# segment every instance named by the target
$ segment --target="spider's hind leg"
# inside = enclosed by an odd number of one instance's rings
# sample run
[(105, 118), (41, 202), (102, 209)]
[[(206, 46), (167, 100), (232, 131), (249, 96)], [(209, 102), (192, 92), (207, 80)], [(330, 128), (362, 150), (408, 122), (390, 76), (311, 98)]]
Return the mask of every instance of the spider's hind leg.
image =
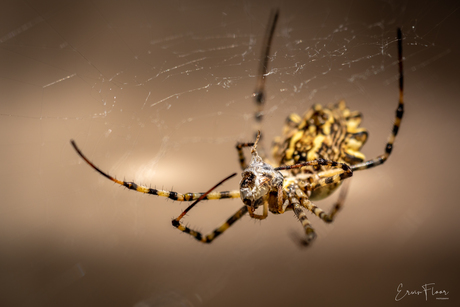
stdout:
[(394, 142), (400, 126), (404, 111), (403, 86), (403, 70), (402, 47), (402, 34), (399, 28), (397, 33), (398, 41), (398, 56), (399, 78), (399, 98), (398, 105), (392, 131), (389, 135), (384, 154), (381, 155), (371, 160), (356, 164), (351, 167), (353, 171), (362, 170), (377, 166), (383, 164), (387, 160), (390, 155), (392, 151)]

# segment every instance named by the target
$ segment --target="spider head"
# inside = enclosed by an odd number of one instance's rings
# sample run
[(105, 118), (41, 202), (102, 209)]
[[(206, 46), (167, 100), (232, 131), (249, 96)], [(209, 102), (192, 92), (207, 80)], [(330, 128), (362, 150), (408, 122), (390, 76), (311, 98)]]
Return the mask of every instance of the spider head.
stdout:
[(243, 171), (240, 183), (240, 196), (244, 204), (255, 209), (267, 199), (270, 191), (277, 191), (279, 186), (283, 184), (283, 176), (280, 172), (275, 170), (272, 166), (264, 162), (262, 158), (258, 154), (256, 150), (260, 134), (259, 134), (255, 143), (251, 151), (252, 157), (250, 165)]

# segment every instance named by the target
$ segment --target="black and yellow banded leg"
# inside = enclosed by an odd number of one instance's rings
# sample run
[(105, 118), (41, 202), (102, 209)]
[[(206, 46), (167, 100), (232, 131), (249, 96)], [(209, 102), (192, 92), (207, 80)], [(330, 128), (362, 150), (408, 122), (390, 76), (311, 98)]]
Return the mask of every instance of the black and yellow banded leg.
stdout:
[(306, 208), (324, 221), (328, 223), (331, 223), (334, 219), (337, 213), (341, 208), (342, 207), (346, 197), (348, 190), (350, 182), (350, 180), (346, 181), (345, 181), (341, 188), (338, 200), (337, 201), (332, 208), (329, 214), (328, 214), (321, 209), (315, 205), (309, 200), (306, 198), (302, 198), (301, 200), (302, 206)]
[(277, 170), (287, 170), (296, 168), (300, 168), (306, 166), (325, 166), (334, 167), (338, 168), (337, 172), (335, 175), (319, 179), (314, 181), (307, 186), (308, 190), (312, 191), (316, 189), (330, 184), (337, 183), (343, 180), (352, 176), (353, 172), (348, 164), (339, 162), (321, 159), (316, 160), (308, 161), (293, 165), (281, 166), (274, 169)]
[(110, 180), (127, 188), (139, 192), (168, 198), (177, 201), (192, 201), (196, 200), (205, 195), (204, 199), (209, 200), (213, 199), (236, 198), (240, 198), (240, 193), (238, 190), (230, 191), (213, 192), (208, 194), (204, 193), (186, 193), (184, 194), (172, 191), (160, 190), (140, 185), (133, 182), (128, 182), (121, 180), (115, 179), (117, 178), (111, 176), (104, 172), (96, 166), (88, 159), (86, 157), (77, 146), (75, 142), (72, 139), (71, 143), (74, 148), (83, 160), (99, 173)]
[(399, 99), (398, 106), (396, 110), (396, 114), (394, 124), (386, 145), (384, 154), (381, 155), (371, 160), (356, 164), (351, 167), (353, 171), (363, 170), (377, 166), (383, 164), (387, 160), (391, 153), (393, 148), (393, 144), (398, 133), (401, 122), (403, 116), (404, 110), (403, 87), (404, 89), (403, 72), (402, 45), (402, 34), (399, 28), (397, 32), (398, 42), (398, 50), (399, 84)]
[[(296, 216), (301, 223), (305, 231), (306, 237), (301, 239), (301, 245), (307, 245), (316, 238), (316, 234), (309, 221), (305, 213), (302, 209), (299, 199), (299, 197), (307, 197), (302, 190), (296, 185), (291, 185), (286, 188), (287, 201), (291, 206)], [(286, 207), (283, 205), (283, 211), (278, 213), (283, 213)]]
[(246, 205), (241, 208), (224, 223), (219, 227), (212, 232), (204, 236), (201, 233), (181, 224), (176, 218), (172, 222), (173, 226), (185, 233), (189, 234), (197, 240), (204, 243), (210, 243), (217, 237), (225, 231), (237, 221), (247, 213), (247, 207)]
[(210, 243), (218, 236), (231, 226), (234, 222), (241, 218), (247, 211), (246, 205), (239, 210), (223, 224), (217, 228), (211, 233), (205, 236), (204, 237), (201, 233), (194, 230), (181, 224), (180, 221), (196, 204), (202, 200), (216, 188), (223, 183), (237, 174), (235, 173), (222, 180), (205, 193), (193, 203), (182, 212), (176, 219), (172, 220), (172, 225), (181, 231), (191, 235), (197, 240), (204, 243)]
[[(341, 184), (340, 189), (340, 193), (338, 198), (335, 204), (333, 205), (331, 210), (327, 218), (327, 222), (332, 222), (332, 221), (337, 213), (342, 207), (345, 201), (351, 180), (346, 180)], [(329, 170), (321, 172), (318, 175), (319, 178), (324, 178), (328, 177), (337, 172), (337, 170)]]
[(301, 223), (303, 228), (304, 228), (306, 236), (305, 238), (301, 240), (301, 244), (303, 245), (307, 245), (311, 243), (316, 237), (316, 234), (313, 228), (304, 211), (303, 211), (298, 199), (294, 198), (291, 202), (292, 207), (295, 214)]
[(334, 161), (330, 160), (320, 159), (315, 159), (317, 160), (307, 161), (292, 165), (286, 165), (275, 168), (275, 170), (286, 170), (300, 168), (307, 166), (326, 166), (340, 168), (344, 171), (347, 172), (351, 172), (350, 167), (348, 164)]
[(243, 152), (243, 148), (248, 147), (252, 147), (254, 144), (254, 142), (250, 142), (246, 143), (237, 143), (236, 148), (237, 149), (239, 162), (242, 170), (245, 170), (248, 166)]
[(313, 182), (309, 185), (307, 185), (307, 189), (312, 191), (319, 188), (326, 186), (326, 185), (338, 183), (352, 176), (354, 174), (353, 173), (348, 165), (344, 164), (348, 167), (347, 171), (343, 168), (340, 173), (339, 173), (335, 175), (318, 180)]

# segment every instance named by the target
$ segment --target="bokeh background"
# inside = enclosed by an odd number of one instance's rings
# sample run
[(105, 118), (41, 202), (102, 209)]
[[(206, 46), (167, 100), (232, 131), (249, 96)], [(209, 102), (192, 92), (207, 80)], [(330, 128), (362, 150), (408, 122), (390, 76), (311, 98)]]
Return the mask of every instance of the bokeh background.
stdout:
[[(0, 182), (0, 306), (338, 306), (458, 306), (460, 293), (458, 172), (459, 88), (460, 39), (458, 35), (460, 5), (453, 1), (92, 1), (2, 1), (0, 13)], [(397, 85), (396, 28), (401, 26), (404, 38), (406, 112), (392, 155), (386, 165), (354, 175), (345, 207), (333, 224), (327, 225), (312, 215), (308, 215), (319, 235), (313, 246), (302, 250), (294, 239), (302, 234), (302, 227), (291, 212), (258, 222), (246, 216), (210, 245), (201, 244), (170, 226), (172, 220), (188, 205), (134, 192), (114, 184), (88, 167), (69, 145), (73, 138), (91, 160), (115, 177), (180, 192), (205, 191), (230, 173), (240, 171), (234, 146), (237, 141), (252, 141), (254, 105), (252, 99), (257, 65), (270, 10), (276, 6), (282, 11), (272, 47), (263, 132), (266, 141), (280, 135), (284, 120), (292, 112), (302, 114), (314, 103), (328, 104), (344, 98), (352, 110), (361, 110), (371, 137), (363, 150), (368, 158), (381, 154), (392, 125), (398, 96)], [(241, 206), (240, 200), (205, 201), (190, 212), (185, 221), (204, 232), (211, 231)], [(422, 285), (435, 282), (434, 289), (448, 291), (448, 300), (437, 300), (438, 295), (410, 295), (396, 302), (397, 287), (403, 282), (403, 289), (422, 291)], [(316, 204), (326, 209), (336, 200), (336, 194)], [(238, 178), (223, 184), (222, 191), (238, 188)]]

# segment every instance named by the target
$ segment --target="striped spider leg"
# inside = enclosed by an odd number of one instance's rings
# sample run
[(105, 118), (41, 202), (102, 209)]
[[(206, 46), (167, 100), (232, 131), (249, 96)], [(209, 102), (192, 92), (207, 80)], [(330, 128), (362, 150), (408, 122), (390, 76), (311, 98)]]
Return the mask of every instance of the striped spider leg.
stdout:
[(232, 174), (221, 181), (201, 196), (193, 203), (182, 212), (177, 218), (172, 220), (172, 225), (181, 231), (190, 235), (200, 242), (206, 243), (210, 243), (217, 237), (230, 227), (231, 225), (243, 216), (244, 216), (247, 211), (246, 205), (241, 208), (224, 223), (219, 227), (212, 232), (207, 235), (203, 236), (201, 233), (181, 224), (180, 221), (198, 202), (206, 198), (206, 196), (210, 193), (216, 188), (223, 183), (237, 174), (235, 173)]
[(81, 158), (95, 170), (102, 175), (110, 180), (127, 188), (138, 192), (155, 195), (168, 198), (177, 201), (192, 201), (205, 199), (210, 200), (215, 199), (236, 198), (240, 197), (239, 190), (230, 191), (226, 191), (207, 193), (184, 193), (184, 194), (172, 191), (162, 190), (152, 188), (140, 185), (133, 182), (128, 182), (121, 180), (116, 179), (116, 178), (109, 175), (93, 164), (81, 151), (76, 145), (75, 141), (71, 140), (72, 145)]
[(239, 143), (241, 142), (237, 143), (236, 147), (238, 155), (238, 157), (241, 169), (242, 170), (246, 169), (248, 166), (243, 152), (243, 148), (247, 147), (251, 147), (255, 144), (253, 143)]
[(396, 111), (396, 115), (394, 123), (393, 128), (390, 134), (386, 145), (384, 154), (381, 155), (373, 159), (360, 163), (356, 164), (352, 166), (353, 171), (357, 171), (366, 169), (374, 167), (383, 164), (387, 160), (391, 153), (393, 148), (393, 144), (398, 133), (401, 122), (404, 112), (404, 96), (403, 92), (404, 86), (403, 63), (402, 52), (402, 35), (401, 30), (399, 27), (397, 31), (398, 51), (398, 57), (399, 79), (399, 97), (398, 106)]
[(216, 237), (222, 233), (236, 221), (246, 214), (247, 210), (247, 205), (241, 208), (221, 226), (208, 235), (204, 236), (200, 233), (180, 224), (180, 221), (185, 215), (189, 211), (201, 200), (221, 199), (228, 198), (236, 198), (240, 197), (240, 191), (237, 190), (231, 191), (211, 192), (216, 188), (223, 183), (237, 174), (235, 173), (227, 177), (205, 193), (187, 193), (183, 194), (173, 191), (159, 190), (139, 185), (133, 182), (128, 182), (116, 179), (116, 178), (109, 175), (93, 164), (81, 151), (72, 139), (71, 143), (74, 148), (81, 158), (95, 170), (102, 175), (110, 180), (127, 188), (138, 192), (160, 196), (179, 201), (196, 201), (186, 208), (180, 216), (172, 221), (173, 226), (184, 232), (189, 234), (199, 241), (206, 243), (212, 242)]

